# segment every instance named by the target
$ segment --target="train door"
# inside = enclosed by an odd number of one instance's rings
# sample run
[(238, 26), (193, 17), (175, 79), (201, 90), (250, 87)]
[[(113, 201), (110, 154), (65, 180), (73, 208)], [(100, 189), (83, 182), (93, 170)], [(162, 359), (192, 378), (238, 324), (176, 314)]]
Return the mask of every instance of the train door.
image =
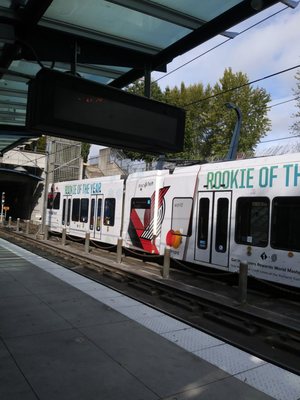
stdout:
[(63, 200), (62, 213), (62, 219), (61, 223), (63, 228), (68, 228), (70, 224), (71, 206), (71, 197), (69, 196), (64, 196)]
[(90, 237), (96, 239), (101, 239), (102, 225), (102, 219), (103, 199), (103, 195), (92, 195), (91, 198), (89, 221)]
[(198, 192), (197, 219), (196, 237), (195, 256), (195, 260), (213, 264), (225, 267), (228, 267), (229, 253), (229, 239), (230, 225), (231, 203), (231, 192)]

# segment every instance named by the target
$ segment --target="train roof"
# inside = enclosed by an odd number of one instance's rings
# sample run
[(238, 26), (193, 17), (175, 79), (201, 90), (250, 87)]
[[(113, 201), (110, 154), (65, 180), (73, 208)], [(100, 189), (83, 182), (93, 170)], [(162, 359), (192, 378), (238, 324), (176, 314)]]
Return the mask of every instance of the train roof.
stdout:
[(92, 183), (101, 182), (101, 183), (105, 182), (109, 182), (114, 181), (114, 182), (118, 181), (122, 181), (125, 179), (120, 175), (112, 175), (110, 176), (105, 176), (82, 179), (67, 181), (55, 182), (54, 185), (60, 185), (65, 184), (70, 185), (74, 184), (75, 185), (81, 183)]
[(173, 175), (196, 173), (199, 171), (219, 170), (220, 169), (242, 168), (253, 167), (260, 165), (264, 165), (288, 163), (293, 163), (300, 162), (300, 153), (290, 153), (292, 154), (277, 155), (258, 157), (228, 161), (222, 161), (207, 163), (199, 164), (190, 166), (176, 167), (173, 172)]
[(205, 164), (201, 165), (201, 171), (222, 169), (241, 168), (245, 168), (258, 166), (263, 165), (270, 165), (295, 162), (300, 162), (300, 153), (293, 153), (289, 154), (279, 155), (260, 157), (256, 157), (247, 159), (242, 159), (229, 161), (225, 161)]
[(151, 177), (153, 178), (161, 176), (164, 176), (169, 174), (169, 170), (153, 170), (149, 171), (135, 172), (129, 175), (128, 176), (127, 181), (139, 179), (143, 178), (147, 178), (147, 177), (151, 178)]

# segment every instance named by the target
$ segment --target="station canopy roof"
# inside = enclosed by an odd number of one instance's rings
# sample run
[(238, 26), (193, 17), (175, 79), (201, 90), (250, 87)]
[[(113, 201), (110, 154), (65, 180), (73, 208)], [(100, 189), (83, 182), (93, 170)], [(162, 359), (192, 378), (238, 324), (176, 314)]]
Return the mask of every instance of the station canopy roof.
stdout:
[(145, 71), (166, 71), (166, 67), (175, 57), (179, 56), (219, 34), (232, 38), (231, 27), (278, 2), (270, 0), (107, 0), (0, 0), (0, 154), (37, 135), (25, 129), (28, 80), (33, 78), (42, 67), (53, 68), (60, 71), (76, 72), (85, 78), (118, 88), (122, 88), (145, 75)]

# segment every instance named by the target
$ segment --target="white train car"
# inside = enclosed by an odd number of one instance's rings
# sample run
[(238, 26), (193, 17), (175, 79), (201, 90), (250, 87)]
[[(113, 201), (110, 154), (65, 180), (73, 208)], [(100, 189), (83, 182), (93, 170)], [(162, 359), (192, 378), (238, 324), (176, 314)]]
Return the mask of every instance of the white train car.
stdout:
[(64, 227), (67, 234), (84, 238), (87, 232), (91, 233), (89, 237), (93, 240), (115, 245), (120, 235), (122, 224), (123, 192), (124, 188), (124, 180), (119, 176), (113, 176), (111, 177), (103, 177), (81, 180), (77, 180), (53, 184), (48, 194), (47, 215), (46, 223), (50, 226), (51, 231), (61, 233)]
[(300, 287), (300, 154), (285, 155), (208, 164), (194, 167), (175, 169), (174, 173), (166, 177), (164, 185), (168, 190), (165, 195), (165, 218), (162, 225), (161, 254), (167, 244), (171, 247), (171, 257), (227, 271), (237, 271), (241, 261), (247, 261), (249, 266), (249, 275), (287, 285)]
[(118, 236), (122, 235), (125, 247), (150, 253), (163, 255), (166, 246), (171, 247), (171, 256), (176, 259), (226, 271), (236, 272), (241, 261), (248, 261), (249, 274), (258, 278), (292, 286), (300, 287), (300, 154), (294, 154), (215, 163), (176, 168), (172, 174), (166, 170), (130, 174), (125, 182), (120, 176), (59, 183), (54, 185), (49, 196), (48, 222), (52, 231), (61, 232), (64, 226), (69, 234), (83, 237), (88, 230), (92, 239), (107, 243), (116, 244)]
[(128, 176), (126, 181), (123, 231), (122, 235), (125, 247), (143, 251), (153, 254), (160, 254), (160, 250), (161, 230), (164, 217), (164, 208), (165, 204), (163, 200), (165, 191), (164, 184), (165, 177), (169, 175), (169, 171), (165, 170), (160, 171), (148, 171), (140, 173), (134, 173)]

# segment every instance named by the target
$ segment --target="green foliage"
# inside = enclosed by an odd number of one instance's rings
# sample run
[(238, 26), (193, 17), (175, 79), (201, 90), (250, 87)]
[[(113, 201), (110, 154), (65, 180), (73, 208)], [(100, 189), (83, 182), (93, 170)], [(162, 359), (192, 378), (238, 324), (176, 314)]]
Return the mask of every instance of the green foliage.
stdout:
[[(132, 84), (127, 87), (127, 91), (130, 93), (135, 94), (140, 96), (144, 96), (145, 89), (144, 80), (138, 80)], [(151, 99), (153, 99), (159, 101), (164, 101), (164, 97), (163, 93), (160, 88), (156, 82), (151, 82)]]
[(47, 137), (43, 135), (44, 136), (41, 136), (38, 140), (36, 144), (36, 150), (41, 152), (45, 152), (46, 150), (46, 141)]
[(31, 144), (26, 144), (24, 148), (25, 150), (30, 151), (45, 152), (46, 150), (46, 136), (42, 136), (37, 140), (35, 140), (30, 143)]
[(187, 109), (186, 118), (184, 142), (184, 151), (180, 153), (168, 154), (168, 158), (175, 158), (197, 160), (202, 159), (203, 156), (200, 150), (201, 149), (202, 141), (199, 134), (203, 131), (205, 118), (208, 111), (208, 103), (204, 103), (200, 105), (199, 100), (200, 100), (211, 95), (210, 86), (204, 88), (202, 84), (197, 84), (186, 87), (183, 82), (180, 87), (180, 89), (176, 87), (174, 89), (166, 88), (165, 94), (166, 96), (165, 101), (170, 104)]
[[(202, 145), (200, 151), (203, 158), (211, 158), (222, 159), (227, 155), (237, 118), (237, 113), (232, 109), (226, 108), (225, 103), (231, 102), (240, 109), (242, 116), (242, 123), (238, 148), (238, 152), (243, 153), (253, 153), (255, 147), (261, 138), (270, 130), (271, 124), (267, 116), (267, 105), (271, 98), (269, 94), (263, 88), (254, 88), (248, 85), (249, 81), (247, 75), (240, 72), (234, 74), (230, 68), (225, 70), (223, 77), (215, 85), (211, 90), (212, 97), (200, 103), (201, 105), (206, 102), (206, 112), (203, 119), (204, 125), (200, 137), (202, 140)], [(239, 86), (239, 89), (231, 90), (231, 89)]]
[(88, 143), (86, 143), (82, 142), (81, 145), (81, 157), (82, 157), (84, 162), (87, 162), (90, 149), (91, 145)]
[[(229, 149), (232, 136), (237, 119), (237, 115), (234, 110), (226, 108), (225, 103), (231, 102), (241, 110), (242, 116), (242, 122), (238, 152), (252, 154), (257, 143), (270, 130), (271, 124), (267, 116), (267, 104), (270, 100), (270, 96), (265, 89), (248, 86), (249, 81), (247, 75), (241, 72), (235, 73), (229, 68), (224, 70), (224, 75), (213, 87), (199, 83), (186, 87), (183, 82), (179, 87), (172, 88), (167, 87), (163, 93), (156, 83), (152, 83), (152, 98), (183, 108), (187, 111), (184, 142), (184, 150), (180, 153), (166, 155), (167, 158), (176, 158), (192, 160), (217, 159), (224, 159)], [(144, 160), (150, 162), (158, 156), (126, 151), (128, 157), (135, 160)], [(144, 85), (142, 81), (138, 81), (128, 89), (131, 93), (144, 94)], [(237, 87), (240, 89), (231, 90)]]

